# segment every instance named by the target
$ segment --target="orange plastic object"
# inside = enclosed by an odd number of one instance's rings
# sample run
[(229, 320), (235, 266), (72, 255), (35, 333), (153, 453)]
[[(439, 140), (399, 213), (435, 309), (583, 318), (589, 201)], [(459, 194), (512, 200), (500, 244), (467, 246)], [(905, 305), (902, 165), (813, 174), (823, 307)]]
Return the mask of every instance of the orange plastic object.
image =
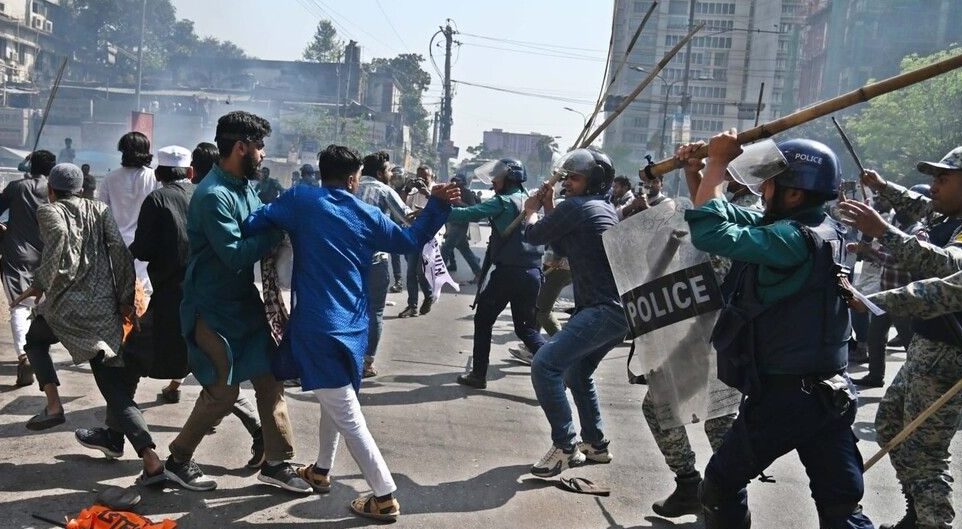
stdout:
[(175, 521), (168, 519), (155, 523), (147, 518), (132, 512), (113, 510), (97, 504), (81, 511), (77, 518), (70, 520), (67, 524), (67, 529), (176, 529), (177, 525)]

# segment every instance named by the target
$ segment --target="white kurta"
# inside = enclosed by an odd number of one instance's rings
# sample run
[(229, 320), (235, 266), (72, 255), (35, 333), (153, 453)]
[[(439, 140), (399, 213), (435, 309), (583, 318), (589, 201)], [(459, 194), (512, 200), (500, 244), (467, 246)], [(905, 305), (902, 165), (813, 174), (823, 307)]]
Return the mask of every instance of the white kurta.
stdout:
[[(98, 187), (98, 198), (110, 208), (125, 244), (129, 246), (133, 242), (136, 230), (139, 213), (145, 198), (153, 191), (161, 186), (155, 177), (153, 169), (146, 167), (141, 168), (127, 167), (122, 167), (109, 173)], [(147, 263), (135, 259), (135, 267), (137, 278), (144, 286), (144, 290), (148, 295), (153, 291), (147, 273)]]

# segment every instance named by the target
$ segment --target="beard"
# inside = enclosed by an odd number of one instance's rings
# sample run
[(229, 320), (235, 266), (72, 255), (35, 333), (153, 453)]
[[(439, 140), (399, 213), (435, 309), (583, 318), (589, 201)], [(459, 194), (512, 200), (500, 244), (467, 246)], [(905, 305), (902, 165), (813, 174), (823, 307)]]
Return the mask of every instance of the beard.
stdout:
[(248, 152), (244, 157), (242, 161), (242, 169), (244, 177), (249, 180), (259, 180), (259, 170), (261, 163), (260, 161), (256, 159), (252, 152)]

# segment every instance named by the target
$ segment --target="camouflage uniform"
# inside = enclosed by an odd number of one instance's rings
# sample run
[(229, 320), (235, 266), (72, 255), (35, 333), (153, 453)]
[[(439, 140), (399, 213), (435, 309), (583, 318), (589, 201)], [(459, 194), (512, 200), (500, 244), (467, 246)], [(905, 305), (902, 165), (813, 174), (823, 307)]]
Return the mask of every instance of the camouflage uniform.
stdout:
[[(642, 411), (658, 447), (670, 469), (678, 476), (693, 475), (696, 471), (696, 455), (692, 450), (685, 426), (662, 429), (650, 389), (643, 400)], [(704, 421), (704, 429), (713, 451), (720, 446), (725, 435), (738, 415), (733, 413)], [(732, 260), (711, 254), (710, 260), (717, 279), (721, 281), (731, 268)], [(750, 192), (732, 198), (732, 204), (761, 210), (760, 198)], [(725, 387), (725, 395), (737, 391)]]
[[(949, 446), (962, 417), (962, 394), (949, 401), (890, 454), (891, 461), (910, 503), (914, 505), (918, 528), (950, 528), (954, 516), (951, 500), (951, 477), (948, 471)], [(879, 406), (875, 422), (878, 443), (883, 446), (962, 377), (962, 345), (931, 340), (915, 334), (907, 349), (906, 361), (887, 390)], [(898, 261), (903, 268), (919, 277), (941, 277), (954, 274), (962, 269), (962, 243), (957, 230), (942, 248), (892, 228), (880, 238), (880, 242)], [(926, 319), (947, 311), (952, 306), (962, 306), (962, 290), (948, 288), (952, 284), (937, 286), (936, 280), (875, 294), (869, 297), (888, 311), (892, 317), (904, 316)], [(923, 218), (931, 214), (931, 203), (928, 199), (890, 182), (880, 194), (891, 201), (895, 208), (916, 218)]]

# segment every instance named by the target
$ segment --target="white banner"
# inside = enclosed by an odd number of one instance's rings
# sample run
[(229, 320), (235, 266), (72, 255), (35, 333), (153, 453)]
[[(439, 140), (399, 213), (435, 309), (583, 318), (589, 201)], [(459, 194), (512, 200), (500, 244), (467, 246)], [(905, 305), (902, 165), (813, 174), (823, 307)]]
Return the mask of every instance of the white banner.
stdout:
[(437, 235), (422, 247), (421, 259), (425, 277), (432, 289), (432, 296), (435, 301), (439, 299), (442, 288), (445, 284), (451, 285), (455, 291), (460, 291), (460, 286), (450, 275), (447, 269), (440, 251), (440, 246), (439, 237)]
[(635, 341), (636, 347), (661, 426), (667, 428), (698, 422), (735, 412), (740, 402), (740, 394), (717, 380), (716, 356), (709, 339), (722, 302), (717, 282), (709, 264), (709, 256), (692, 245), (682, 209), (675, 211), (670, 203), (664, 203), (630, 217), (603, 234), (604, 245)]

